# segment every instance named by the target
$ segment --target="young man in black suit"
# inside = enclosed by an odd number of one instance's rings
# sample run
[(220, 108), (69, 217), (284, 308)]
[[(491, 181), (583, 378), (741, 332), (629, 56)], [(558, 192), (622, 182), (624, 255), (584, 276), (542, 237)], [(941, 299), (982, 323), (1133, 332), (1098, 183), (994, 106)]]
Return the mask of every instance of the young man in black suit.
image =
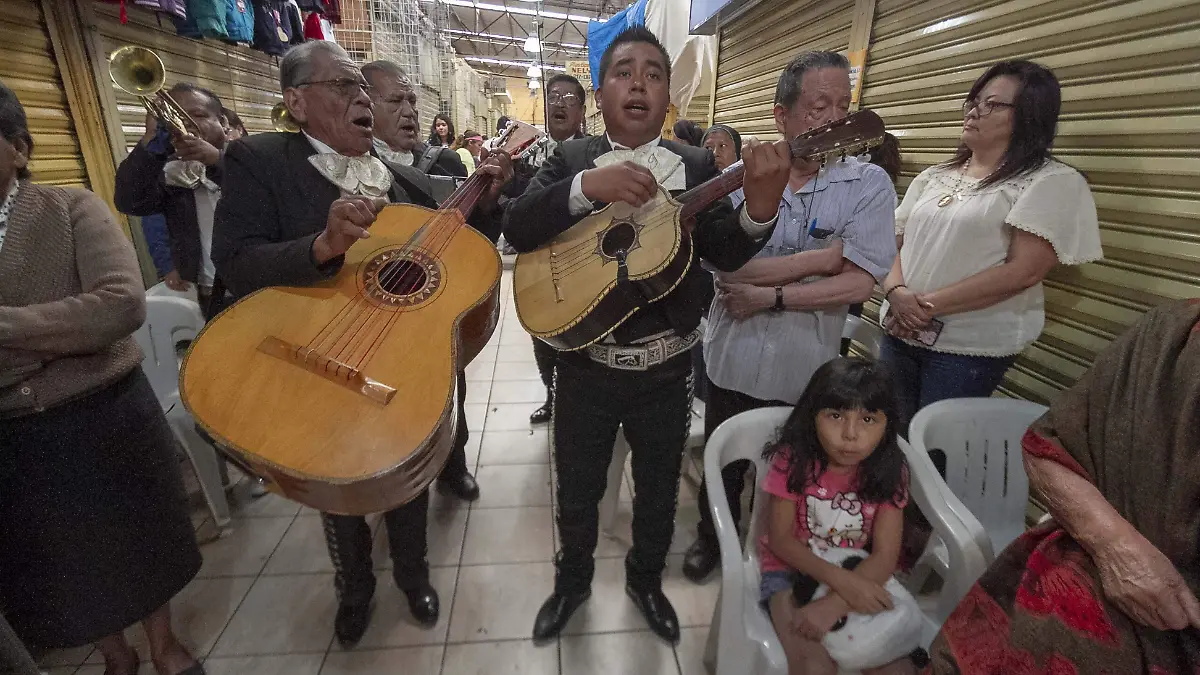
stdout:
[[(622, 424), (631, 448), (635, 491), (632, 549), (626, 557), (627, 591), (655, 633), (672, 642), (679, 640), (679, 626), (675, 611), (662, 591), (661, 578), (671, 540), (682, 456), (690, 418), (692, 375), (690, 348), (698, 342), (704, 277), (690, 272), (667, 297), (644, 306), (600, 343), (586, 350), (558, 353), (553, 431), (558, 480), (557, 495), (559, 542), (555, 591), (539, 610), (532, 635), (541, 641), (559, 634), (575, 610), (589, 597), (598, 527), (598, 504), (603, 494), (617, 430)], [(620, 34), (604, 52), (600, 65), (601, 88), (595, 92), (608, 134), (562, 143), (533, 179), (524, 195), (510, 204), (505, 217), (504, 237), (520, 251), (535, 250), (605, 203), (623, 201), (638, 207), (655, 197), (660, 186), (673, 193), (690, 188), (718, 175), (712, 152), (661, 139), (669, 101), (670, 60), (660, 42), (645, 27), (633, 27)], [(723, 199), (699, 215), (692, 236), (695, 252), (721, 270), (736, 270), (758, 252), (772, 229), (791, 163), (786, 144), (754, 144), (746, 149), (746, 201), (739, 210)]]
[[(325, 280), (337, 273), (350, 246), (365, 237), (379, 210), (387, 203), (414, 203), (435, 208), (426, 176), (409, 167), (384, 165), (372, 152), (373, 120), (369, 86), (343, 49), (329, 41), (313, 41), (292, 48), (280, 63), (280, 83), (289, 112), (302, 129), (301, 133), (268, 133), (251, 136), (231, 144), (225, 155), (225, 193), (217, 211), (212, 254), (218, 273), (237, 298), (267, 286), (305, 286)], [(370, 529), (363, 517), (322, 514), (333, 566), (339, 607), (335, 621), (336, 638), (346, 647), (357, 643), (367, 628), (375, 582), (371, 557)], [(411, 502), (384, 514), (397, 586), (404, 591), (415, 620), (429, 627), (436, 623), (439, 612), (438, 595), (430, 584), (426, 552), (427, 490)], [(502, 187), (511, 177), (511, 161), (500, 152), (480, 169), (495, 179), (470, 222), (479, 230), (496, 229), (495, 203)]]

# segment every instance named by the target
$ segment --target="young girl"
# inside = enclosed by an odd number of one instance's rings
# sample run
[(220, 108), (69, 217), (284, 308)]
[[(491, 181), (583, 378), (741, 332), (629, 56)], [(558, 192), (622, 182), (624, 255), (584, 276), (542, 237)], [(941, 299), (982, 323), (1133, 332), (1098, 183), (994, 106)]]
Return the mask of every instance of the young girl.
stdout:
[[(823, 636), (848, 613), (875, 614), (893, 606), (884, 585), (897, 567), (907, 492), (907, 469), (896, 439), (897, 403), (890, 375), (882, 364), (857, 358), (838, 358), (818, 369), (775, 442), (764, 453), (772, 462), (763, 486), (768, 495), (769, 530), (760, 542), (762, 578), (760, 599), (767, 607), (788, 660), (790, 675), (835, 675), (837, 667), (821, 643)], [(870, 552), (852, 572), (827, 562), (814, 553), (813, 548), (844, 547)], [(792, 586), (804, 574), (830, 588), (828, 595), (798, 607)], [(916, 672), (908, 658), (866, 671), (864, 675), (898, 675)]]

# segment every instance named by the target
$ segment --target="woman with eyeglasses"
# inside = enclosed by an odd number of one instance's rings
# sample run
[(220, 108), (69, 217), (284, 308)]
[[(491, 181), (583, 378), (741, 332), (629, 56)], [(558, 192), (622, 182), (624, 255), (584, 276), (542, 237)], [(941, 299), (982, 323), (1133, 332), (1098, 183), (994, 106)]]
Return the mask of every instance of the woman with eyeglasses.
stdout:
[(953, 159), (923, 171), (912, 182), (895, 214), (900, 253), (884, 283), (883, 325), (888, 334), (880, 356), (893, 366), (901, 399), (904, 428), (918, 409), (941, 399), (990, 396), (1020, 352), (1040, 335), (1045, 321), (1042, 281), (1056, 264), (1079, 265), (1102, 257), (1095, 203), (1084, 178), (1078, 171), (1054, 159), (1051, 153), (1061, 102), (1059, 82), (1048, 68), (1026, 61), (997, 62), (975, 82), (963, 105), (964, 119), (960, 145)]

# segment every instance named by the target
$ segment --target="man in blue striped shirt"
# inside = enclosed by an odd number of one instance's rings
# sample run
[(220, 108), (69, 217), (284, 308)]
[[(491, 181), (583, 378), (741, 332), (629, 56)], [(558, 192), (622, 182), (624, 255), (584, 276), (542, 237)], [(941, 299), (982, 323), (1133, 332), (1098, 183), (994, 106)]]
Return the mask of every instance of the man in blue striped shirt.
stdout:
[[(706, 402), (705, 429), (710, 432), (730, 417), (757, 407), (796, 404), (816, 368), (839, 355), (841, 334), (849, 305), (868, 299), (875, 284), (887, 274), (897, 253), (894, 232), (895, 190), (887, 174), (877, 166), (851, 158), (822, 167), (819, 163), (800, 161), (793, 163), (789, 184), (780, 201), (776, 230), (760, 253), (737, 272), (716, 276), (717, 294), (710, 311), (703, 349), (710, 385)], [(778, 79), (773, 113), (778, 131), (789, 138), (847, 115), (851, 100), (848, 60), (836, 52), (806, 52), (792, 61)], [(715, 567), (720, 558), (705, 488), (701, 487), (698, 537), (685, 556), (684, 573), (695, 582), (704, 579)], [(736, 523), (740, 516), (740, 498), (747, 466), (729, 466), (721, 475)]]

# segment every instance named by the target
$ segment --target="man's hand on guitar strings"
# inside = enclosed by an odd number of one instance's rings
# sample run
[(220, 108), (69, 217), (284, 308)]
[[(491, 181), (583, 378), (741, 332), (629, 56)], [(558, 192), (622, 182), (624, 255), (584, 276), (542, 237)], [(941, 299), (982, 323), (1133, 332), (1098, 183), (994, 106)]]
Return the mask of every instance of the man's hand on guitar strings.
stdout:
[(583, 172), (580, 185), (584, 196), (594, 202), (612, 203), (624, 202), (635, 207), (641, 207), (657, 195), (658, 187), (654, 175), (647, 169), (633, 162), (625, 161), (602, 168), (591, 169)]
[(792, 163), (790, 147), (787, 142), (782, 140), (772, 143), (762, 143), (752, 138), (744, 147), (742, 157), (745, 167), (745, 173), (743, 186), (746, 212), (755, 222), (766, 223), (776, 216), (783, 193), (787, 186)]
[[(511, 181), (514, 173), (511, 158), (507, 153), (499, 150), (492, 150), (478, 167), (477, 171), (493, 177), (488, 189), (479, 202), (479, 208), (484, 211), (491, 210), (497, 201), (503, 188)], [(485, 148), (483, 153), (488, 153)]]
[(360, 196), (347, 196), (336, 200), (331, 204), (325, 229), (314, 241), (312, 248), (312, 256), (319, 265), (345, 253), (357, 240), (369, 238), (370, 234), (367, 230), (374, 222), (379, 211), (388, 203), (386, 199)]

